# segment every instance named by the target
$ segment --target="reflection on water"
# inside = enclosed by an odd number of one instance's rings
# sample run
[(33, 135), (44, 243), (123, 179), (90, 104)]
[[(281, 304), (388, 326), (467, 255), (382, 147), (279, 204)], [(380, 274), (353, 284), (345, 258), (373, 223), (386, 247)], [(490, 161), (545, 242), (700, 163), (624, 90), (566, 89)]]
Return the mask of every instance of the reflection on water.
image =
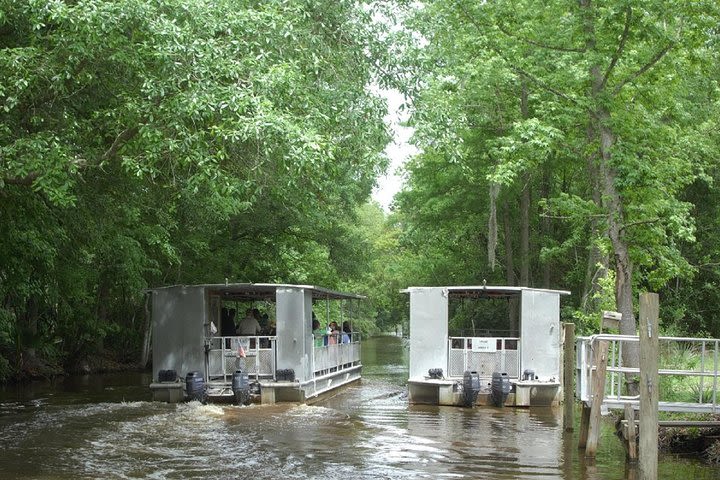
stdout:
[[(0, 392), (0, 435), (3, 451), (0, 463), (3, 478), (67, 479), (72, 478), (280, 478), (370, 478), (403, 479), (412, 478), (575, 479), (597, 480), (635, 478), (626, 469), (621, 445), (609, 432), (602, 437), (597, 461), (589, 464), (577, 450), (577, 438), (563, 434), (559, 409), (458, 408), (408, 405), (405, 386), (407, 375), (407, 352), (399, 338), (381, 337), (363, 343), (363, 381), (316, 405), (247, 406), (186, 404), (172, 405), (148, 402), (148, 377), (135, 375), (93, 377)], [(681, 474), (703, 479), (717, 478), (718, 470), (689, 462), (663, 458), (660, 465), (660, 478), (675, 478)]]

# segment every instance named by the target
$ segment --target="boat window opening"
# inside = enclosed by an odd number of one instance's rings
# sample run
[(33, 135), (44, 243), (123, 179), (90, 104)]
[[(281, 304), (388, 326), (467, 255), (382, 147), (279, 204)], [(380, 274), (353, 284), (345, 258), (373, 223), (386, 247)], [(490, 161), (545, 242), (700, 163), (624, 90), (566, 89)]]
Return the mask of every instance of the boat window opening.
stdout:
[(450, 337), (517, 337), (519, 320), (519, 309), (511, 307), (514, 300), (507, 297), (483, 297), (461, 296), (455, 297), (451, 296), (448, 303), (448, 331)]

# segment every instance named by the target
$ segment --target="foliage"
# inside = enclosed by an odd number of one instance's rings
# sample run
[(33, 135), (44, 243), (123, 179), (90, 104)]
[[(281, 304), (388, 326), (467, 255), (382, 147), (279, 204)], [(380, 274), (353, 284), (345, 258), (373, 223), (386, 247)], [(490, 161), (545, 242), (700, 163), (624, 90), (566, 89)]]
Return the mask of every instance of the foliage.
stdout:
[[(0, 1), (0, 13), (0, 190), (2, 231), (0, 235), (0, 308), (10, 332), (22, 331), (48, 348), (52, 347), (68, 365), (107, 346), (132, 357), (142, 339), (144, 288), (175, 282), (266, 281), (316, 283), (334, 287), (358, 271), (350, 211), (367, 199), (378, 174), (387, 167), (383, 151), (389, 137), (383, 119), (385, 103), (368, 89), (376, 74), (374, 52), (382, 52), (386, 26), (372, 20), (372, 11), (355, 2), (215, 1), (86, 0), (78, 2)], [(22, 336), (0, 336), (1, 355), (14, 360), (14, 351), (32, 351)]]
[[(633, 314), (629, 288), (658, 290), (668, 301), (664, 322), (684, 325), (684, 330), (720, 333), (716, 308), (701, 307), (696, 300), (718, 306), (714, 287), (718, 249), (710, 229), (717, 218), (716, 184), (718, 141), (717, 24), (720, 12), (712, 1), (689, 4), (606, 2), (486, 2), (427, 0), (408, 9), (406, 26), (410, 31), (402, 60), (412, 74), (406, 77), (407, 92), (412, 96), (410, 124), (415, 128), (414, 142), (422, 151), (406, 167), (407, 183), (396, 204), (408, 247), (412, 245), (422, 267), (421, 282), (447, 284), (487, 282), (518, 284), (563, 288), (574, 291), (565, 315), (577, 318), (583, 331), (590, 331), (602, 308)], [(504, 273), (492, 269), (495, 252)]]

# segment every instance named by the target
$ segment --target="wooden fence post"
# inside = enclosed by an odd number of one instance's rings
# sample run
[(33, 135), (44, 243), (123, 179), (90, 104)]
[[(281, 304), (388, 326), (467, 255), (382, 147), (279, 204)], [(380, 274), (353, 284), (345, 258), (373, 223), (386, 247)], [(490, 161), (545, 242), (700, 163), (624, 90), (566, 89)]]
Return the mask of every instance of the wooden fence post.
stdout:
[(591, 409), (585, 402), (581, 402), (581, 417), (579, 437), (578, 446), (579, 449), (585, 449), (587, 445), (588, 433), (589, 429), (590, 417), (590, 413)]
[(629, 462), (636, 463), (638, 459), (635, 420), (635, 411), (633, 406), (629, 404), (625, 404), (624, 410), (625, 412), (625, 418), (627, 425), (626, 435), (627, 447), (627, 458)]
[(574, 414), (574, 379), (576, 367), (575, 342), (575, 325), (572, 323), (564, 323), (564, 348), (563, 371), (563, 385), (564, 399), (563, 420), (564, 430), (567, 432), (573, 432)]
[(658, 338), (659, 298), (656, 293), (642, 293), (640, 297), (639, 319), (640, 369), (639, 462), (640, 480), (657, 480), (658, 453), (658, 401), (659, 397), (658, 366), (659, 345)]
[(585, 449), (585, 456), (590, 457), (595, 457), (598, 445), (600, 433), (601, 407), (604, 397), (605, 381), (608, 358), (609, 342), (605, 340), (602, 340), (597, 343), (594, 357), (594, 361), (596, 368), (594, 377), (592, 381), (592, 396), (587, 443)]

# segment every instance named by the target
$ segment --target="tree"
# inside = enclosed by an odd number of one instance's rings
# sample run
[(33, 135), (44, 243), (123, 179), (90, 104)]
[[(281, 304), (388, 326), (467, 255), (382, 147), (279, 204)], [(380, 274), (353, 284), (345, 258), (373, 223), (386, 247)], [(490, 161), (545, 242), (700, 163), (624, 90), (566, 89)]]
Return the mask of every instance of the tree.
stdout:
[[(689, 139), (696, 136), (697, 121), (708, 117), (709, 110), (699, 104), (695, 110), (701, 115), (691, 120), (685, 114), (689, 90), (710, 64), (709, 42), (718, 18), (718, 6), (710, 2), (683, 3), (647, 2), (639, 5), (622, 1), (598, 4), (582, 0), (574, 5), (565, 3), (505, 2), (428, 1), (408, 25), (421, 33), (427, 44), (410, 51), (411, 60), (422, 68), (429, 66), (416, 94), (413, 112), (421, 148), (429, 145), (434, 157), (441, 155), (445, 163), (460, 164), (469, 173), (478, 162), (488, 178), (507, 185), (519, 181), (529, 186), (528, 174), (538, 168), (552, 173), (552, 184), (537, 178), (546, 185), (562, 187), (544, 200), (547, 215), (578, 218), (571, 223), (582, 226), (587, 243), (611, 251), (615, 271), (617, 308), (623, 313), (622, 333), (635, 333), (632, 289), (640, 286), (658, 288), (670, 278), (689, 275), (693, 272), (677, 245), (694, 240), (690, 204), (682, 200), (682, 191), (704, 172), (700, 159), (682, 154)], [(451, 83), (455, 86), (445, 100), (431, 95), (435, 88)], [(587, 168), (584, 180), (571, 176), (569, 184), (561, 175), (579, 171), (578, 167)], [(486, 98), (495, 95), (495, 101), (475, 102), (479, 91)], [(502, 90), (493, 87), (504, 82), (509, 88)], [(411, 165), (410, 191), (415, 176)], [(434, 109), (430, 97), (442, 106)], [(466, 108), (444, 109), (449, 104)], [(494, 129), (485, 121), (493, 119)]]
[(321, 280), (337, 285), (344, 274), (337, 236), (350, 210), (367, 199), (377, 175), (387, 165), (382, 151), (389, 138), (383, 119), (385, 104), (367, 88), (377, 72), (370, 51), (380, 51), (385, 26), (372, 21), (371, 12), (355, 2), (211, 1), (88, 0), (83, 2), (1, 1), (0, 6), (0, 193), (5, 228), (0, 235), (0, 298), (8, 336), (4, 336), (2, 354), (21, 347), (16, 331), (43, 338), (65, 360), (85, 355), (102, 339), (137, 346), (144, 288), (165, 283), (237, 280)]

